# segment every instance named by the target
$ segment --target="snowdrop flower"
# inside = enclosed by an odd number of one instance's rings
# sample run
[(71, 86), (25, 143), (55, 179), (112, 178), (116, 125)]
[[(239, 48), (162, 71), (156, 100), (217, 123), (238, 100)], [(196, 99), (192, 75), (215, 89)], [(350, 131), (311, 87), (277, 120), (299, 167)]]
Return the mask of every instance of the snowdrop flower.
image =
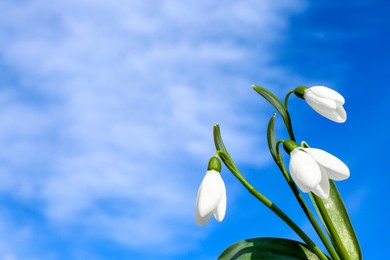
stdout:
[(204, 178), (199, 188), (197, 196), (195, 211), (195, 215), (196, 223), (200, 226), (206, 224), (213, 214), (217, 221), (220, 222), (222, 221), (225, 215), (226, 209), (226, 190), (224, 182), (221, 177), (220, 173), (221, 169), (221, 163), (219, 159), (215, 157), (211, 157), (208, 165), (208, 169)]
[(306, 148), (298, 147), (296, 143), (290, 140), (283, 143), (286, 150), (290, 155), (290, 161), (289, 166), (291, 177), (300, 189), (304, 192), (312, 192), (323, 199), (328, 198), (330, 189), (329, 179), (336, 180), (342, 180), (347, 179), (350, 175), (348, 167), (340, 160), (334, 156), (322, 150), (314, 148)]
[(342, 107), (345, 101), (342, 95), (335, 91), (329, 88), (322, 86), (314, 86), (310, 88), (302, 87), (302, 86), (295, 89), (294, 92), (297, 96), (306, 100), (306, 101), (316, 112), (329, 119), (336, 122), (341, 123), (345, 122), (347, 117), (345, 109)]

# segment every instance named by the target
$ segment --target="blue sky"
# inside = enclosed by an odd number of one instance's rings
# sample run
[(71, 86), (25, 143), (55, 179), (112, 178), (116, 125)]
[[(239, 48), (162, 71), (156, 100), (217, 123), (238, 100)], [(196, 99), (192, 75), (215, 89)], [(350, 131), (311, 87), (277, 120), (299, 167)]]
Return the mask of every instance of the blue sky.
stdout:
[[(298, 0), (258, 1), (220, 1), (214, 4), (207, 1), (55, 1), (0, 1), (0, 183), (0, 259), (215, 259), (225, 247), (246, 237), (275, 236), (297, 239), (291, 230), (247, 193), (226, 169), (221, 172), (227, 186), (228, 206), (226, 218), (221, 224), (211, 220), (204, 228), (196, 226), (193, 215), (196, 192), (203, 177), (208, 159), (213, 153), (212, 125), (219, 122), (225, 142), (239, 167), (258, 189), (271, 198), (310, 234), (314, 234), (298, 207), (292, 202), (293, 198), (267, 151), (265, 135), (267, 121), (274, 111), (249, 87), (254, 83), (267, 87), (281, 97), (297, 85), (325, 85), (335, 89), (346, 97), (347, 123), (336, 124), (317, 115), (301, 100), (291, 98), (290, 108), (297, 139), (308, 141), (311, 145), (328, 151), (342, 159), (351, 169), (351, 179), (338, 184), (361, 244), (366, 259), (378, 259), (386, 242), (382, 235), (390, 230), (386, 217), (388, 213), (385, 192), (390, 178), (387, 172), (388, 117), (390, 96), (388, 70), (389, 66), (390, 24), (388, 20), (390, 5), (384, 1), (310, 1)], [(277, 121), (279, 138), (286, 138), (281, 121)]]

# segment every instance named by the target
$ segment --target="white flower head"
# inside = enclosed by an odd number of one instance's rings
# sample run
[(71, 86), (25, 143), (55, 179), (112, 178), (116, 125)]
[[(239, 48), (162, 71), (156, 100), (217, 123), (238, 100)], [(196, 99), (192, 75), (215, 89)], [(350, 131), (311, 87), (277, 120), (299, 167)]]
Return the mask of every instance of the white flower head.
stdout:
[(343, 106), (345, 102), (344, 97), (334, 90), (331, 89), (324, 86), (314, 86), (310, 88), (302, 87), (295, 88), (294, 93), (299, 97), (305, 99), (308, 104), (318, 113), (323, 116), (331, 120), (336, 122), (341, 123), (345, 122), (347, 118), (346, 112)]
[(206, 224), (213, 214), (218, 222), (222, 221), (225, 215), (226, 209), (226, 188), (223, 180), (220, 174), (221, 168), (221, 164), (220, 160), (216, 157), (212, 157), (209, 162), (208, 169), (204, 178), (199, 188), (196, 201), (195, 211), (195, 215), (196, 223), (200, 226)]
[(323, 199), (327, 199), (330, 191), (329, 179), (336, 180), (345, 180), (350, 176), (350, 172), (348, 168), (341, 160), (327, 152), (316, 148), (303, 148), (295, 146), (297, 147), (290, 150), (290, 161), (289, 166), (291, 177), (300, 189), (304, 192), (312, 192)]

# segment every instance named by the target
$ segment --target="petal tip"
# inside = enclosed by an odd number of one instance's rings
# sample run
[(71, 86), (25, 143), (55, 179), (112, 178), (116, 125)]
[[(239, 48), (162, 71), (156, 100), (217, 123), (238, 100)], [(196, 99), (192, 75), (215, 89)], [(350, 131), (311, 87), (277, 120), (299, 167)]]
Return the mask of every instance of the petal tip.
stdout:
[(327, 199), (329, 196), (329, 190), (325, 188), (327, 187), (322, 187), (321, 185), (317, 185), (313, 190), (312, 192), (319, 197), (323, 199)]

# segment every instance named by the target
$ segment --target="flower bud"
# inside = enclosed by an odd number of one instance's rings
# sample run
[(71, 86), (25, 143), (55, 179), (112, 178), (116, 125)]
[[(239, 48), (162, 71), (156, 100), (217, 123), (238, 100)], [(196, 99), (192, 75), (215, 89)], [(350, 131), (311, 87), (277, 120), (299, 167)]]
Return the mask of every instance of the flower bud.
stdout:
[(325, 117), (335, 122), (341, 123), (345, 122), (347, 117), (346, 112), (343, 107), (345, 101), (342, 95), (335, 91), (329, 88), (322, 86), (315, 86), (308, 88), (300, 86), (295, 89), (294, 92), (297, 96), (304, 99), (316, 112)]

